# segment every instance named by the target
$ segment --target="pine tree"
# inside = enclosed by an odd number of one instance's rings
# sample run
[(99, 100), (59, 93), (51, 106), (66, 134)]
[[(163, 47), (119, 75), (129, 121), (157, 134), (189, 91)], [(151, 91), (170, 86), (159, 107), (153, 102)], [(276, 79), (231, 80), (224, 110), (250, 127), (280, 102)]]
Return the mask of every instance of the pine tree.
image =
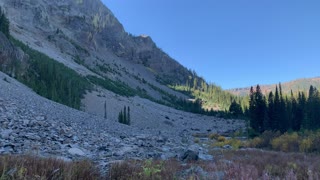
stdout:
[(299, 124), (300, 130), (301, 128), (306, 129), (306, 124), (307, 124), (305, 120), (306, 120), (306, 103), (307, 103), (305, 94), (302, 92), (300, 93), (299, 91), (298, 102), (298, 110), (296, 114), (297, 120)]
[(261, 91), (261, 89), (259, 85), (257, 85), (255, 93), (252, 86), (251, 88), (250, 91), (249, 112), (250, 110), (250, 124), (251, 128), (255, 130), (257, 132), (262, 133), (264, 130), (264, 119), (266, 119), (266, 104), (265, 99)]
[(125, 124), (124, 123), (123, 113), (122, 110), (121, 110), (118, 116), (118, 119), (119, 123)]
[(269, 94), (268, 99), (268, 106), (267, 111), (269, 122), (270, 123), (265, 123), (265, 129), (268, 130), (274, 130), (275, 123), (275, 119), (274, 115), (275, 111), (274, 102), (274, 96), (272, 90)]
[(130, 111), (130, 107), (128, 105), (128, 109), (127, 114), (128, 112), (127, 117), (127, 124), (130, 125), (131, 123)]
[(285, 103), (286, 101), (286, 112), (285, 110), (286, 114), (286, 131), (289, 130), (293, 130), (293, 114), (292, 99), (291, 101), (292, 96), (290, 99), (286, 96)]
[(274, 113), (273, 117), (274, 117), (272, 128), (273, 126), (273, 130), (279, 130), (280, 127), (279, 122), (280, 124), (281, 114), (281, 109), (280, 98), (278, 88), (276, 85), (276, 90), (274, 100)]
[(127, 119), (127, 114), (126, 109), (127, 111), (126, 106), (124, 106), (123, 119), (124, 124), (128, 124)]
[[(300, 129), (301, 122), (299, 122), (298, 114), (299, 108), (298, 110), (298, 105), (297, 101), (294, 96), (292, 90), (291, 91), (291, 101), (292, 111), (291, 115), (292, 121), (291, 119), (292, 123), (292, 129), (295, 131), (299, 131)], [(300, 92), (299, 95), (300, 97)]]
[(265, 99), (262, 93), (261, 89), (259, 85), (257, 85), (255, 94), (256, 108), (256, 120), (258, 124), (258, 128), (257, 131), (261, 133), (264, 131), (263, 123), (264, 121), (266, 108), (266, 104)]
[(258, 125), (256, 119), (257, 119), (256, 116), (256, 104), (255, 93), (252, 86), (251, 85), (250, 92), (249, 108), (250, 122), (250, 127), (255, 130), (259, 129), (258, 128)]
[(280, 100), (279, 115), (280, 115), (279, 122), (279, 130), (282, 132), (284, 132), (288, 130), (288, 122), (286, 109), (286, 105), (285, 100), (283, 96), (282, 91), (281, 83), (279, 83)]
[(315, 90), (313, 86), (311, 85), (309, 89), (309, 95), (308, 99), (306, 103), (306, 112), (304, 118), (304, 122), (303, 127), (306, 129), (313, 129), (312, 124), (313, 126), (313, 121), (315, 117), (314, 118), (315, 113), (314, 112), (313, 107), (315, 104)]
[(2, 10), (0, 6), (0, 31), (4, 34), (9, 38), (10, 36), (9, 25), (9, 21)]
[(106, 104), (106, 100), (104, 103), (104, 118), (107, 119), (107, 113)]
[(264, 111), (263, 118), (262, 127), (262, 131), (270, 130), (271, 129), (270, 124), (270, 120), (269, 116), (268, 112), (269, 114), (268, 108), (266, 104), (267, 101), (265, 96), (263, 96), (263, 100), (264, 104), (263, 109), (264, 107), (263, 113)]
[(233, 100), (229, 108), (229, 112), (232, 116), (236, 118), (244, 114), (243, 113), (240, 103), (239, 105), (235, 100), (234, 100)]

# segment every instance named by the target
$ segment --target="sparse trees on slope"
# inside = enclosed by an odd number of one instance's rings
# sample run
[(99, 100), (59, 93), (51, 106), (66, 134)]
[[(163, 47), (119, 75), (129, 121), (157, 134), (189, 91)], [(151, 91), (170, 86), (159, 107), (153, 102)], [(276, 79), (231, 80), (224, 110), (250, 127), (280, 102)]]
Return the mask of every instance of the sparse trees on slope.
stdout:
[(123, 124), (130, 125), (131, 123), (130, 110), (129, 106), (128, 109), (125, 105), (123, 109), (123, 110), (120, 111), (118, 117), (118, 122)]

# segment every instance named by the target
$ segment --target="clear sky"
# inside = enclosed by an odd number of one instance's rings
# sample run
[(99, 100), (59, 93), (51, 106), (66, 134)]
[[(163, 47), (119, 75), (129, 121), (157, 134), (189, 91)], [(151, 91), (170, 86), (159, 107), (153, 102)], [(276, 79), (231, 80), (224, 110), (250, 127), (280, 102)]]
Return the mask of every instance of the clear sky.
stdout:
[(208, 81), (218, 84), (224, 89), (254, 85), (276, 83), (306, 77), (320, 76), (320, 0), (190, 0), (102, 0), (124, 26), (126, 31), (135, 35), (145, 34), (151, 36), (158, 46), (183, 65), (194, 70)]

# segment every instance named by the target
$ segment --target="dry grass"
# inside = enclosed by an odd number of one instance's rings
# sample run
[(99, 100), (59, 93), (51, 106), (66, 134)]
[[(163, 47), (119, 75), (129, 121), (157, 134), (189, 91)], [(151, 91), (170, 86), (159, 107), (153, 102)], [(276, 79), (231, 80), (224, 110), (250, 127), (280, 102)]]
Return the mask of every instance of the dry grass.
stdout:
[(137, 161), (132, 160), (120, 163), (118, 163), (111, 165), (109, 172), (108, 179), (115, 180), (128, 180), (126, 179), (135, 180), (156, 180), (160, 179), (167, 180), (175, 179), (176, 177), (176, 173), (180, 171), (182, 169), (182, 165), (176, 160), (166, 160), (168, 161), (153, 160)]
[(119, 163), (112, 164), (109, 168), (108, 177), (103, 177), (99, 175), (97, 170), (92, 163), (87, 161), (71, 162), (65, 162), (61, 160), (46, 158), (42, 158), (31, 156), (14, 156), (12, 155), (0, 156), (0, 180), (14, 179), (21, 180), (48, 180), (79, 180), (103, 179), (120, 180), (169, 180), (174, 179), (178, 180), (183, 179), (193, 180), (202, 179), (258, 179), (320, 179), (320, 156), (314, 154), (290, 153), (267, 151), (252, 149), (247, 150), (229, 151), (218, 151), (214, 152), (215, 161), (200, 161), (184, 163), (174, 159), (164, 161), (160, 160), (130, 160)]
[(220, 168), (222, 168), (226, 173), (226, 179), (256, 179), (260, 178), (267, 179), (278, 179), (276, 178), (285, 179), (320, 179), (320, 156), (316, 155), (308, 155), (301, 153), (292, 153), (274, 152), (258, 150), (242, 150), (238, 151), (225, 151), (222, 157), (224, 162), (226, 160), (233, 163), (223, 163)]
[(308, 155), (300, 153), (288, 153), (254, 150), (241, 150), (237, 151), (225, 151), (214, 154), (217, 160), (213, 161), (200, 161), (183, 164), (176, 160), (161, 161), (157, 160), (135, 161), (127, 161), (122, 163), (114, 164), (111, 166), (108, 179), (117, 180), (124, 180), (128, 179), (135, 180), (157, 180), (162, 179), (166, 180), (177, 179), (177, 180), (184, 179), (227, 179), (243, 180), (244, 179), (314, 179), (316, 180), (320, 178), (320, 156), (308, 154)]
[(90, 180), (101, 179), (96, 168), (95, 168), (93, 164), (88, 161), (69, 162), (65, 162), (61, 160), (49, 158), (41, 158), (33, 156), (22, 156), (7, 155), (3, 156), (0, 156), (0, 179), (3, 180), (11, 179), (22, 180), (42, 180), (46, 179), (51, 180), (55, 179), (72, 180)]

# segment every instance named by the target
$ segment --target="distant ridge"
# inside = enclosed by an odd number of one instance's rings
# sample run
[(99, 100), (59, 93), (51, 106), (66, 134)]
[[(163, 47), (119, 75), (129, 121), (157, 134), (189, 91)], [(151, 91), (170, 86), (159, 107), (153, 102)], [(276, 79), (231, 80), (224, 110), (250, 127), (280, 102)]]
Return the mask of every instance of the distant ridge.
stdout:
[[(306, 92), (309, 90), (310, 84), (318, 89), (320, 88), (320, 78), (318, 75), (317, 77), (309, 78), (305, 78), (297, 79), (292, 81), (281, 83), (283, 92), (285, 93), (289, 93), (292, 89), (293, 92), (303, 91)], [(235, 95), (244, 96), (249, 94), (250, 88), (251, 87), (247, 87), (243, 88), (236, 88), (228, 90), (226, 91), (228, 91)], [(270, 91), (274, 91), (277, 84), (273, 84), (269, 85), (260, 85), (263, 93), (266, 94), (270, 92)], [(252, 85), (255, 86), (257, 85)]]

